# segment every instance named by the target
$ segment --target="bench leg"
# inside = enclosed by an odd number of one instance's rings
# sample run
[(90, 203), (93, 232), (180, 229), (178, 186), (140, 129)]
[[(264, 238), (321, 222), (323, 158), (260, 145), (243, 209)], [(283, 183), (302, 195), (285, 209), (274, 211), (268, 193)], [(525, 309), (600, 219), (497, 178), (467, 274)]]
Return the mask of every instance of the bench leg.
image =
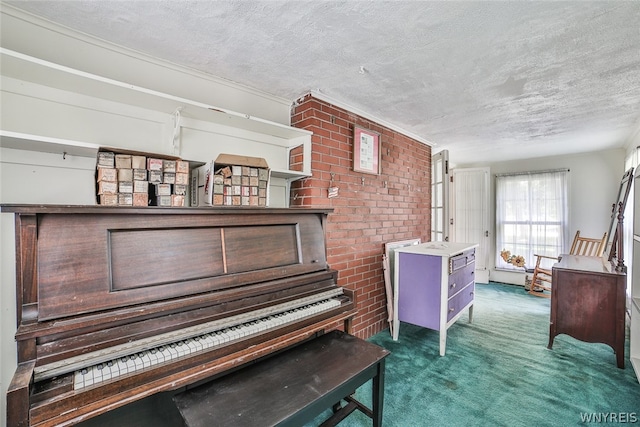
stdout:
[(373, 378), (372, 387), (372, 411), (373, 427), (381, 427), (382, 425), (384, 390), (385, 361), (384, 358), (378, 363), (377, 370), (378, 370), (377, 375)]
[(372, 408), (370, 409), (359, 402), (350, 395), (344, 398), (348, 405), (342, 406), (341, 401), (336, 403), (332, 407), (333, 415), (322, 423), (320, 427), (331, 427), (335, 426), (355, 410), (359, 410), (371, 418), (373, 427), (382, 427), (383, 410), (384, 390), (385, 359), (381, 359), (376, 366), (376, 373), (372, 380)]

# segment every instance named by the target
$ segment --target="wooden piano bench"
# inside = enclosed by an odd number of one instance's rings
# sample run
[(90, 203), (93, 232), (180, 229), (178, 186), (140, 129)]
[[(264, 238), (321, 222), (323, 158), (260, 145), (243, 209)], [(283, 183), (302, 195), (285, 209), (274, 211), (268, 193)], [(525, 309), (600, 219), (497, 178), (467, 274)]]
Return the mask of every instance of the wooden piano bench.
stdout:
[[(390, 353), (383, 348), (340, 331), (333, 331), (326, 334), (192, 389), (177, 394), (173, 399), (188, 427), (230, 426), (301, 426), (311, 421), (328, 408), (333, 408), (334, 414), (321, 425), (334, 426), (357, 408), (372, 418), (373, 426), (381, 426), (383, 409), (385, 357)], [(357, 388), (372, 379), (372, 409), (368, 408), (350, 396)], [(340, 403), (344, 398), (348, 403), (343, 408)]]

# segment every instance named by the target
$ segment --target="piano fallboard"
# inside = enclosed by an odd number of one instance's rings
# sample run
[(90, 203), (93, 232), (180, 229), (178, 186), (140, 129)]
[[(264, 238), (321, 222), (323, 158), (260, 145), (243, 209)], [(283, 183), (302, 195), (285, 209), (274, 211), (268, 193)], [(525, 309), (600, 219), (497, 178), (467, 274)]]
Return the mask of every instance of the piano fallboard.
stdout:
[(18, 368), (7, 393), (7, 423), (12, 426), (44, 426), (71, 425), (159, 392), (180, 389), (205, 380), (339, 326), (348, 331), (356, 309), (354, 292), (337, 286), (337, 273), (326, 264), (325, 223), (330, 210), (300, 209), (127, 208), (3, 205), (1, 211), (14, 213), (16, 229), (17, 343)]

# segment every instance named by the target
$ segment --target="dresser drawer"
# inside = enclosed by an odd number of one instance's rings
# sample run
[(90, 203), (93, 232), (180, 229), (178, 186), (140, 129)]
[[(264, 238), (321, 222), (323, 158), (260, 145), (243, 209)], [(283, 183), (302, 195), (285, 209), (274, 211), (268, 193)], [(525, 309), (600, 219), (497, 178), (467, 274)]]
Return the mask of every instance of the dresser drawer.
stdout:
[(470, 284), (456, 295), (447, 301), (447, 322), (449, 321), (456, 315), (469, 303), (474, 300), (474, 296), (475, 288), (474, 283)]
[(448, 279), (448, 298), (449, 298), (457, 293), (462, 289), (474, 281), (475, 267), (475, 262), (467, 265), (462, 269), (456, 271), (451, 274)]
[(449, 259), (449, 275), (465, 267), (469, 264), (475, 262), (475, 248), (470, 250), (469, 250), (457, 255), (453, 256)]

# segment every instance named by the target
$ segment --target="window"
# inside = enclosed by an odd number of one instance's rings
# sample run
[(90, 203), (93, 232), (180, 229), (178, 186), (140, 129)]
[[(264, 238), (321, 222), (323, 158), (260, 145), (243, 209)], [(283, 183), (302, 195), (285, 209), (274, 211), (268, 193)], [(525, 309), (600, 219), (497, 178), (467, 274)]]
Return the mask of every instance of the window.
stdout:
[(556, 256), (568, 250), (568, 205), (567, 194), (568, 170), (515, 174), (496, 175), (496, 268), (515, 269), (511, 264), (507, 264), (499, 255), (503, 249), (517, 255), (525, 256), (526, 268), (532, 268), (535, 261), (534, 254)]

